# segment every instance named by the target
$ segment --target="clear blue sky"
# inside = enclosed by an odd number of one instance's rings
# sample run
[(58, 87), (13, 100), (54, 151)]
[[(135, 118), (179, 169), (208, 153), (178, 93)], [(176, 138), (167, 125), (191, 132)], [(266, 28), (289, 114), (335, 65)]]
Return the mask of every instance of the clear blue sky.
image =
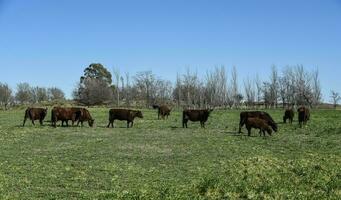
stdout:
[(223, 0), (154, 0), (120, 0), (92, 0), (0, 0), (0, 82), (7, 82), (14, 88), (18, 82), (28, 82), (33, 85), (46, 86), (56, 86), (62, 88), (69, 97), (84, 68), (93, 62), (100, 62), (108, 68), (117, 67), (132, 74), (142, 70), (151, 70), (162, 78), (174, 80), (177, 72), (184, 72), (187, 66), (201, 72), (218, 65), (224, 65), (230, 69), (234, 64), (239, 72), (241, 81), (247, 76), (252, 77), (258, 72), (263, 79), (268, 78), (270, 66), (274, 64), (280, 68), (286, 65), (302, 64), (308, 69), (319, 67), (325, 100), (329, 100), (329, 91), (333, 89), (341, 92), (341, 0), (237, 0), (233, 1)]

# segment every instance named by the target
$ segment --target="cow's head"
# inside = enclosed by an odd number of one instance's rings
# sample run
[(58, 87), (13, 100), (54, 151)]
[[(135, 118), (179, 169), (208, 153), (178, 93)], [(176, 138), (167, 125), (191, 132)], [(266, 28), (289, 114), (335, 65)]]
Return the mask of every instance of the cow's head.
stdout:
[(135, 117), (143, 118), (143, 115), (141, 111), (135, 111), (134, 113)]
[(92, 127), (93, 127), (95, 119), (94, 121), (94, 119), (90, 119), (88, 122), (89, 126)]

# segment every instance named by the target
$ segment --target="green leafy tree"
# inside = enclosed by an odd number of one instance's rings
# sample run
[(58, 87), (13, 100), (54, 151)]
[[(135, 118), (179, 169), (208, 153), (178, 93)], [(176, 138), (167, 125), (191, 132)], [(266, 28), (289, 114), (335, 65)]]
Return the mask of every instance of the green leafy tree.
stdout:
[(84, 76), (82, 76), (80, 82), (83, 83), (86, 78), (87, 80), (87, 78), (99, 80), (104, 82), (107, 83), (108, 86), (111, 86), (112, 82), (112, 75), (102, 64), (98, 63), (91, 63), (84, 71)]

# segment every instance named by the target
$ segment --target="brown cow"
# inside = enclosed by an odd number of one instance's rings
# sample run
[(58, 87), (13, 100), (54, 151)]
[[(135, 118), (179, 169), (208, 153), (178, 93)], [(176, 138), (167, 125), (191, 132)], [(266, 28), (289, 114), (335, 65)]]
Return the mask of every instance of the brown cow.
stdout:
[(294, 117), (295, 113), (294, 115), (294, 110), (292, 109), (287, 109), (285, 112), (284, 116), (283, 117), (283, 123), (284, 123), (288, 122), (286, 121), (289, 120), (289, 123), (292, 124)]
[(43, 125), (43, 122), (47, 114), (48, 108), (27, 108), (25, 112), (25, 116), (24, 118), (23, 125), (24, 127), (27, 119), (28, 117), (32, 122), (33, 125), (35, 125), (34, 121), (39, 119), (40, 125)]
[(250, 111), (248, 112), (242, 112), (241, 111), (240, 116), (239, 133), (241, 133), (241, 129), (244, 125), (246, 122), (248, 118), (257, 118), (265, 120), (270, 127), (276, 132), (278, 131), (278, 127), (274, 120), (273, 119), (268, 113), (259, 111)]
[[(109, 128), (111, 124), (112, 129), (114, 126), (114, 121), (117, 120), (123, 121), (127, 121), (127, 128), (129, 128), (133, 127), (134, 121), (134, 120), (136, 117), (141, 118), (143, 118), (142, 112), (141, 111), (137, 111), (125, 109), (111, 109), (109, 112), (109, 123), (107, 127), (108, 128)], [(130, 125), (131, 123), (131, 127)]]
[(91, 128), (92, 126), (93, 128), (94, 120), (91, 116), (90, 112), (86, 109), (85, 108), (81, 108), (73, 107), (74, 108), (70, 108), (73, 110), (75, 115), (76, 115), (75, 120), (78, 121), (77, 124), (78, 127), (81, 122), (81, 126), (83, 126), (83, 122), (88, 122), (88, 124)]
[(251, 130), (252, 128), (259, 129), (260, 131), (260, 136), (263, 132), (264, 138), (265, 136), (265, 130), (271, 137), (272, 131), (272, 130), (270, 126), (268, 125), (267, 121), (264, 120), (259, 118), (248, 118), (246, 121), (246, 127), (248, 131), (248, 136), (251, 136)]
[(305, 126), (310, 119), (310, 112), (309, 108), (303, 106), (301, 107), (297, 110), (298, 112), (298, 118), (299, 124), (301, 128), (302, 128), (304, 124)]
[(171, 110), (168, 106), (164, 105), (158, 106), (160, 105), (153, 105), (154, 110), (155, 109), (158, 109), (158, 119), (160, 119), (160, 115), (162, 119), (165, 119), (166, 116), (167, 120), (170, 114)]
[(56, 123), (59, 121), (62, 121), (62, 127), (64, 124), (64, 122), (66, 122), (66, 126), (68, 126), (68, 121), (71, 120), (73, 125), (76, 120), (77, 122), (81, 115), (81, 111), (80, 109), (70, 108), (54, 107), (51, 112), (51, 120), (52, 126), (56, 127)]
[(189, 120), (195, 122), (200, 121), (201, 127), (204, 128), (205, 128), (205, 124), (208, 119), (210, 114), (213, 110), (211, 109), (206, 109), (202, 110), (184, 110), (183, 113), (183, 120), (182, 125), (183, 123), (183, 128), (188, 128), (187, 124)]

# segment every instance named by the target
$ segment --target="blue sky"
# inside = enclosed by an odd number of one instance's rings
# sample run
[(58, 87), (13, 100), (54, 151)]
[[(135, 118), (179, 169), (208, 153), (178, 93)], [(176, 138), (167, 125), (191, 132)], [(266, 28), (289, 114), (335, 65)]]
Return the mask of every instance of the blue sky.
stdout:
[(340, 74), (341, 70), (341, 0), (259, 0), (255, 1), (247, 0), (230, 1), (226, 0), (135, 0), (106, 0), (89, 1), (85, 0), (0, 0), (0, 82), (7, 82), (14, 88), (18, 82), (28, 82), (33, 85), (46, 86), (56, 86), (62, 88), (69, 97), (85, 66), (95, 62), (100, 62), (108, 68), (117, 67), (123, 72), (127, 71), (133, 74), (138, 71), (151, 70), (160, 77), (174, 80), (177, 72), (184, 72), (187, 66), (203, 75), (206, 70), (223, 64), (228, 68), (236, 66), (240, 75), (240, 83), (246, 76), (253, 77), (258, 73), (264, 79), (268, 78), (270, 67), (273, 63), (281, 68), (287, 65), (303, 64), (308, 70), (319, 67), (325, 100), (329, 101), (329, 91), (333, 89), (341, 92)]

